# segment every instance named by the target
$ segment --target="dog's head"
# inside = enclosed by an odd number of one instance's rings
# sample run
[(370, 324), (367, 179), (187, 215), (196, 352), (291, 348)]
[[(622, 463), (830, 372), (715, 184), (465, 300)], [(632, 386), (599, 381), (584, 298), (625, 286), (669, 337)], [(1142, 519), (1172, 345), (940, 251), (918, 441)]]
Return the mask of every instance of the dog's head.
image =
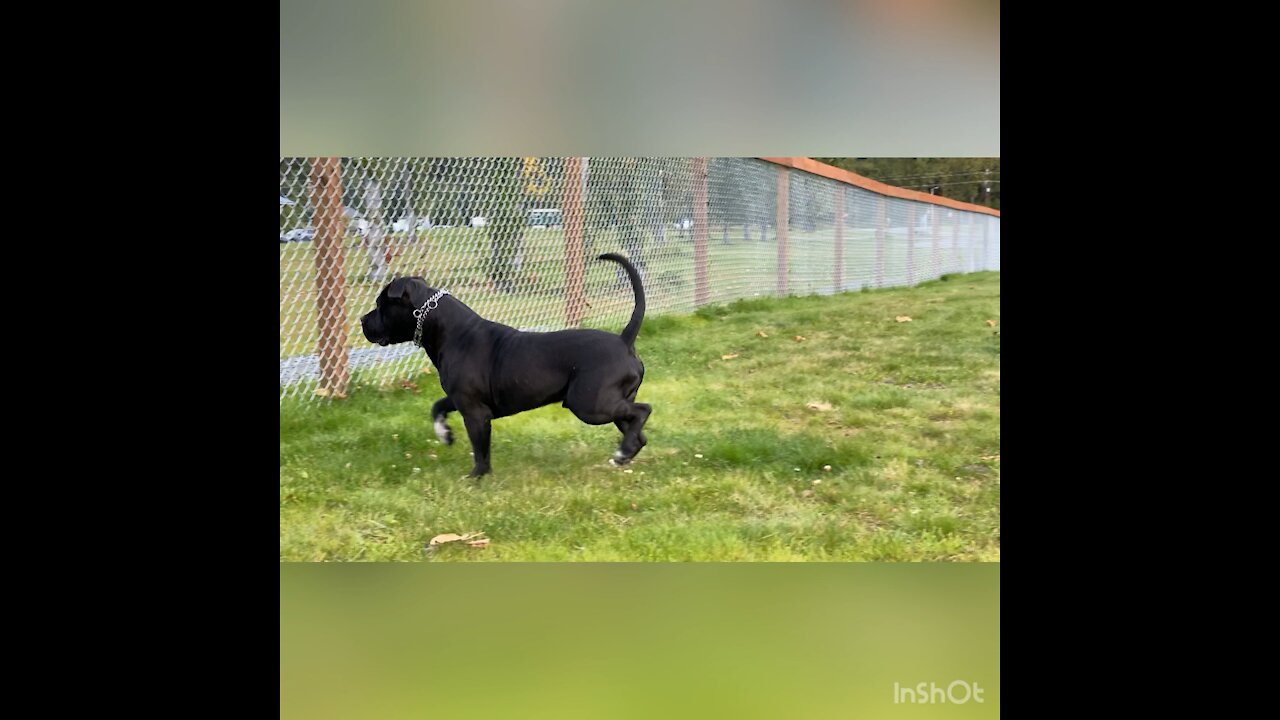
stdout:
[[(361, 318), (362, 331), (368, 341), (384, 346), (413, 340), (417, 321), (412, 314), (437, 292), (419, 276), (393, 279), (380, 293), (375, 302), (375, 308)], [(429, 315), (424, 322), (424, 335), (431, 320)]]

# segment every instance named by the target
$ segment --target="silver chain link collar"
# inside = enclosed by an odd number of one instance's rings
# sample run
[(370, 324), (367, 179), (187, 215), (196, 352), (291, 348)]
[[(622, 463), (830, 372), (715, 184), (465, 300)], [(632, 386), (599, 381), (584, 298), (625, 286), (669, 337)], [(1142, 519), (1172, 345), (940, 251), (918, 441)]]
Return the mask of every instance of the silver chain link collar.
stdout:
[(416, 327), (413, 341), (415, 345), (422, 347), (421, 339), (424, 320), (427, 314), (438, 307), (438, 302), (442, 297), (451, 294), (446, 290), (442, 289), (426, 301), (423, 306), (413, 311), (413, 314), (416, 319)]

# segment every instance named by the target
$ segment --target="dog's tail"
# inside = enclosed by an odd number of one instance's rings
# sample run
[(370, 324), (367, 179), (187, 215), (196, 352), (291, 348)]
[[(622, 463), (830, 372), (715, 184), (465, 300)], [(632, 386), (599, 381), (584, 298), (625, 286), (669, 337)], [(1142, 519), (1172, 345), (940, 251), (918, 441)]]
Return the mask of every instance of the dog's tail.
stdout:
[(634, 342), (639, 332), (646, 308), (644, 291), (639, 273), (635, 267), (623, 256), (613, 253), (606, 253), (597, 257), (601, 260), (607, 260), (618, 263), (622, 266), (629, 278), (635, 294), (635, 307), (631, 319), (621, 333), (621, 337), (629, 347), (634, 347)]

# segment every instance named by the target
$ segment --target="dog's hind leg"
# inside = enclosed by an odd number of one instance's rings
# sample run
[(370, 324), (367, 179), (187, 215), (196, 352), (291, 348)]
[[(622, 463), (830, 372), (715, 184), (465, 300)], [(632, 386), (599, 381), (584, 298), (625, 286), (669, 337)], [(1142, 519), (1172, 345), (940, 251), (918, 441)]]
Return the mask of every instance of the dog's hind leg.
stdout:
[(616, 465), (622, 465), (630, 462), (648, 442), (642, 431), (652, 411), (651, 405), (643, 403), (628, 403), (622, 410), (622, 416), (615, 420), (615, 424), (623, 433), (622, 441), (610, 462)]
[(452, 400), (446, 396), (435, 403), (432, 408), (432, 415), (435, 433), (439, 440), (446, 445), (451, 445), (453, 442), (453, 436), (446, 419), (447, 413), (457, 410)]
[[(626, 420), (614, 423), (625, 436), (629, 424)], [(638, 435), (640, 449), (648, 445), (647, 438), (642, 431)], [(635, 403), (636, 397), (638, 391), (638, 387), (627, 396), (627, 400), (631, 403)], [(643, 368), (641, 368), (641, 377), (643, 377)]]

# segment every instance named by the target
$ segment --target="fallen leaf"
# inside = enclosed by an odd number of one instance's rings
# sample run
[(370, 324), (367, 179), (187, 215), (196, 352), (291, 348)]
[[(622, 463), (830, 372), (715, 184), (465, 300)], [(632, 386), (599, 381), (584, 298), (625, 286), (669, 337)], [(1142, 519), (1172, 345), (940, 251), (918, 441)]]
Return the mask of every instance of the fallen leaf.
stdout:
[(329, 389), (321, 387), (323, 388), (317, 388), (314, 392), (315, 395), (321, 397), (326, 397), (331, 394)]
[(805, 336), (798, 335), (793, 338), (796, 342), (801, 342), (806, 340)]
[(763, 338), (767, 338), (769, 336), (763, 331), (759, 331), (755, 334), (759, 337)]
[(634, 510), (638, 510), (638, 506), (635, 502), (631, 503), (631, 508)]
[(830, 403), (813, 401), (807, 404), (808, 408), (820, 411), (829, 411), (833, 409), (833, 407)]
[(832, 470), (832, 466), (830, 465), (824, 465), (823, 468), (824, 471), (830, 471)]
[(486, 547), (490, 544), (490, 540), (486, 538), (476, 539), (478, 540), (467, 541), (466, 544), (471, 547)]
[(463, 536), (452, 533), (447, 533), (445, 534), (437, 535), (430, 540), (429, 544), (433, 546), (449, 542), (454, 542), (463, 539)]
[(896, 321), (901, 323), (904, 322), (911, 322), (912, 318), (909, 316), (897, 316)]
[(410, 389), (416, 392), (420, 388), (417, 384), (407, 380), (402, 380), (400, 384), (402, 388)]
[(429, 366), (422, 368), (422, 373), (428, 375), (432, 374), (432, 368)]
[(800, 493), (802, 497), (812, 497), (814, 493), (812, 489), (805, 489)]
[(989, 327), (995, 327), (997, 323), (993, 320), (987, 320), (986, 323)]
[(738, 354), (727, 354), (722, 356), (722, 360), (730, 360), (738, 357)]

